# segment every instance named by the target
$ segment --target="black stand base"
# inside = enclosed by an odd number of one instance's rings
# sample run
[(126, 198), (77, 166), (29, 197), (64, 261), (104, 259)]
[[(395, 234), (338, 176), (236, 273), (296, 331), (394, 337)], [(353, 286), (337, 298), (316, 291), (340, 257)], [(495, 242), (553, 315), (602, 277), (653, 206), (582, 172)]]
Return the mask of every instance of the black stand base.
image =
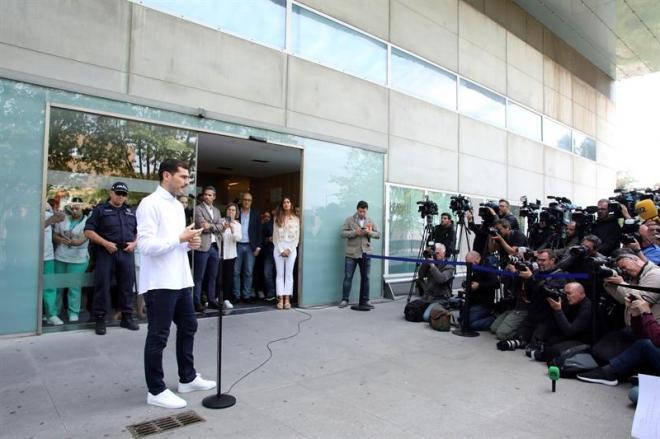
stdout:
[(454, 336), (455, 335), (465, 337), (476, 337), (480, 335), (478, 332), (469, 330), (465, 331), (461, 329), (457, 329), (453, 331)]
[(214, 409), (221, 409), (230, 407), (236, 404), (236, 399), (234, 396), (227, 394), (216, 394), (203, 398), (202, 405), (207, 408)]
[(366, 305), (362, 305), (358, 304), (359, 305), (352, 305), (351, 308), (352, 310), (361, 311), (371, 311), (372, 308)]

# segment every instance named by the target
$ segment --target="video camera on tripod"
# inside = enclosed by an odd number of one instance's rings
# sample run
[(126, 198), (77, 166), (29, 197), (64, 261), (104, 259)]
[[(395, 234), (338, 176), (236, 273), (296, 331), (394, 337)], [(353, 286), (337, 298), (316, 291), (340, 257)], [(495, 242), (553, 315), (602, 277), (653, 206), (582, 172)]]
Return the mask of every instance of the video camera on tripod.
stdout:
[(585, 208), (577, 207), (571, 214), (571, 221), (574, 221), (576, 224), (576, 228), (578, 236), (582, 237), (586, 235), (590, 234), (593, 226), (596, 221), (596, 214), (598, 210), (597, 206), (588, 206)]
[(464, 213), (468, 211), (472, 210), (472, 205), (470, 199), (460, 194), (450, 197), (450, 204), (449, 206), (451, 211), (456, 215), (460, 217)]
[(424, 200), (415, 202), (418, 206), (418, 212), (420, 213), (421, 217), (426, 219), (427, 223), (432, 223), (432, 217), (438, 215), (438, 207), (436, 203), (429, 199), (429, 195), (426, 195)]

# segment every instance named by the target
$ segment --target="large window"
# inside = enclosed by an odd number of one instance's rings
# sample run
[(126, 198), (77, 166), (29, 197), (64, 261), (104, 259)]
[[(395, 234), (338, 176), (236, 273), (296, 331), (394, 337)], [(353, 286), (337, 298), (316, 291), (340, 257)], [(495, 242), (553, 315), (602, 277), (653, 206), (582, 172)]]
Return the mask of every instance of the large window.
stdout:
[(541, 135), (542, 131), (541, 122), (541, 116), (516, 104), (511, 101), (508, 101), (507, 110), (507, 128), (511, 131), (535, 140), (541, 141)]
[(474, 118), (499, 126), (504, 127), (506, 118), (506, 99), (501, 96), (465, 79), (461, 79), (459, 90), (459, 111)]
[[(50, 113), (48, 145), (47, 197), (46, 218), (54, 214), (62, 219), (45, 228), (44, 257), (44, 317), (47, 321), (45, 328), (51, 328), (66, 323), (87, 322), (93, 294), (94, 251), (82, 232), (91, 210), (107, 200), (109, 190), (114, 182), (121, 181), (128, 185), (129, 195), (126, 202), (135, 209), (143, 197), (152, 192), (158, 184), (158, 168), (164, 158), (177, 158), (189, 163), (191, 175), (194, 175), (195, 156), (197, 144), (197, 132), (52, 107)], [(194, 194), (194, 177), (191, 181), (190, 192)], [(136, 267), (139, 267), (139, 255), (135, 253)]]
[[(387, 220), (388, 224), (388, 232), (389, 256), (414, 258), (418, 256), (424, 226), (424, 222), (419, 213), (416, 202), (422, 200), (424, 196), (424, 191), (420, 189), (415, 189), (390, 185), (388, 189), (389, 201), (389, 207)], [(412, 273), (415, 267), (414, 263), (387, 261), (388, 274), (395, 274)]]
[(596, 161), (596, 143), (594, 139), (578, 131), (573, 130), (573, 145), (575, 153), (581, 156)]
[(382, 84), (386, 84), (387, 68), (387, 45), (379, 41), (329, 19), (323, 17), (297, 5), (293, 5), (293, 14), (291, 18), (292, 43), (291, 50), (295, 54), (357, 76)]
[(444, 107), (456, 110), (456, 88), (457, 76), (432, 65), (420, 59), (395, 48), (392, 48), (391, 63), (391, 87), (397, 89)]
[(286, 0), (141, 0), (140, 3), (150, 7), (168, 12), (186, 19), (194, 21), (239, 35), (246, 38), (283, 49), (285, 44), (286, 12)]
[(553, 121), (547, 118), (543, 118), (543, 143), (571, 152), (573, 149), (572, 140), (571, 129), (568, 127)]

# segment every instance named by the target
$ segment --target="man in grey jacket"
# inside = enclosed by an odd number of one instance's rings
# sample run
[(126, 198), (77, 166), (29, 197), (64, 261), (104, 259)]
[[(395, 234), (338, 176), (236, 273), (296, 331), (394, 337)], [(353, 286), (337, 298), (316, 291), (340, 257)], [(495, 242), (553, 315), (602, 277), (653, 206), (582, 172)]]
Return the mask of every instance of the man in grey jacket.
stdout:
[(218, 310), (219, 305), (216, 296), (216, 281), (218, 272), (223, 221), (218, 208), (214, 207), (213, 203), (216, 197), (216, 192), (214, 186), (206, 186), (202, 193), (202, 202), (195, 207), (195, 228), (202, 228), (200, 248), (194, 252), (194, 282), (193, 299), (196, 312), (204, 312), (204, 306), (201, 299), (203, 279), (207, 279), (206, 288), (209, 306)]
[(359, 266), (361, 279), (359, 303), (362, 308), (374, 308), (368, 303), (369, 295), (369, 282), (370, 258), (363, 258), (363, 254), (371, 251), (370, 239), (380, 239), (380, 233), (372, 219), (367, 216), (368, 204), (366, 201), (359, 201), (357, 205), (357, 210), (355, 214), (347, 218), (342, 226), (341, 237), (346, 239), (345, 264), (342, 299), (339, 305), (340, 309), (347, 306), (351, 290), (352, 282), (356, 267)]
[(447, 298), (451, 296), (452, 290), (451, 280), (454, 278), (454, 267), (450, 265), (440, 263), (446, 259), (446, 247), (441, 243), (435, 243), (434, 250), (432, 258), (427, 258), (427, 262), (423, 263), (418, 272), (417, 284), (419, 288), (422, 299), (430, 303), (439, 298)]

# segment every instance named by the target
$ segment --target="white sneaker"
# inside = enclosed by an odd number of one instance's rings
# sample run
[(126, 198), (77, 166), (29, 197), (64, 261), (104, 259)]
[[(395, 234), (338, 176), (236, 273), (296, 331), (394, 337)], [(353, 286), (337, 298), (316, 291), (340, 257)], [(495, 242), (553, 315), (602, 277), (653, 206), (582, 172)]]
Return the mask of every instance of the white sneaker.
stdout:
[(70, 315), (69, 317), (69, 321), (72, 322), (78, 322), (79, 320), (79, 316), (75, 315)]
[(64, 322), (57, 316), (51, 316), (46, 319), (46, 322), (52, 325), (59, 326), (59, 325), (63, 325)]
[(210, 390), (216, 388), (216, 382), (211, 380), (207, 380), (203, 379), (199, 373), (198, 373), (195, 379), (188, 383), (178, 383), (178, 393), (186, 393), (194, 391), (205, 390)]
[(186, 401), (178, 396), (168, 389), (165, 389), (164, 391), (155, 396), (148, 392), (147, 399), (147, 404), (161, 407), (173, 409), (182, 408), (186, 407), (187, 403)]
[(224, 299), (223, 304), (224, 309), (233, 309), (234, 307), (232, 303), (228, 300), (225, 300)]
[(258, 290), (257, 295), (259, 299), (264, 299), (265, 297), (264, 293), (263, 291), (259, 291)]

